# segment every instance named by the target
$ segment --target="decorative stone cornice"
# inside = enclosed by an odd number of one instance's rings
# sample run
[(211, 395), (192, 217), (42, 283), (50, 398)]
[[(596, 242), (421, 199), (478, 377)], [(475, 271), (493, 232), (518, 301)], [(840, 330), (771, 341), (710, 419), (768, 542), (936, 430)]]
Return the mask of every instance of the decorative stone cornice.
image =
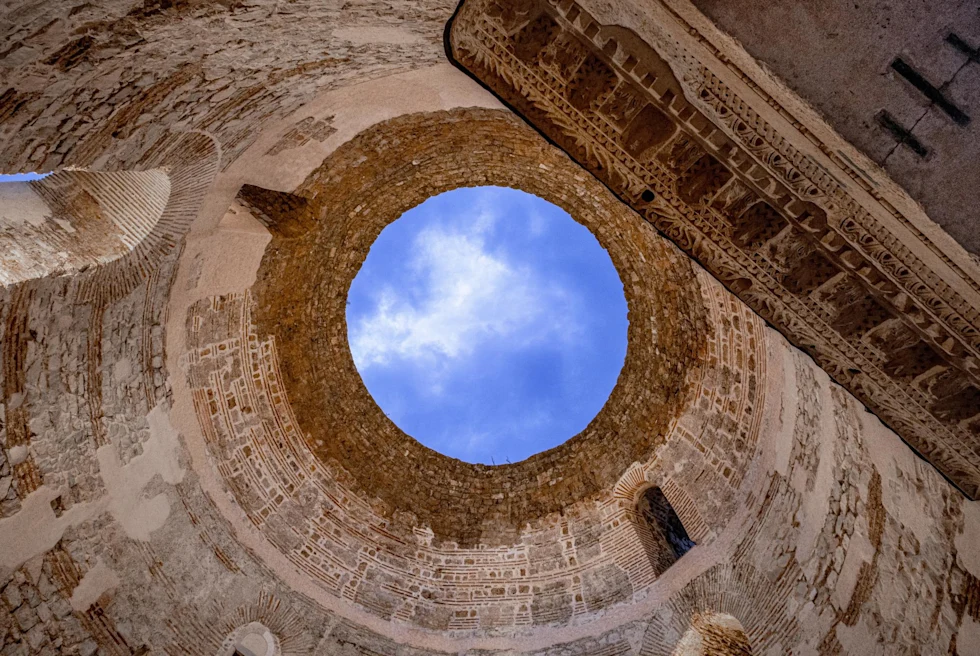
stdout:
[(450, 57), (575, 159), (814, 359), (971, 498), (980, 497), (980, 270), (950, 242), (926, 235), (923, 218), (906, 215), (907, 197), (858, 168), (845, 153), (816, 135), (831, 133), (824, 125), (806, 125), (732, 63), (746, 56), (728, 57), (672, 7), (678, 3), (658, 2), (656, 9), (665, 18), (640, 36), (629, 28), (601, 24), (582, 4), (565, 0), (464, 0), (446, 33)]

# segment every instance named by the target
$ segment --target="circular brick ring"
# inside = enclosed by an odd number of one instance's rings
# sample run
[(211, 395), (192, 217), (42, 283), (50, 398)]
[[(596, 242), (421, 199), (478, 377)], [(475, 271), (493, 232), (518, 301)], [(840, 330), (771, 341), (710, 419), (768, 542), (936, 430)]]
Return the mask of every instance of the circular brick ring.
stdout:
[[(402, 116), (373, 126), (335, 150), (295, 193), (309, 200), (309, 229), (277, 233), (266, 251), (253, 292), (258, 335), (275, 337), (288, 399), (313, 453), (330, 467), (344, 472), (346, 482), (392, 522), (431, 528), (437, 542), (454, 542), (460, 546), (514, 544), (525, 525), (611, 488), (633, 462), (646, 461), (663, 442), (673, 422), (690, 404), (705, 352), (705, 313), (698, 283), (689, 260), (602, 185), (509, 113), (493, 110), (467, 109)], [(629, 310), (628, 346), (624, 366), (608, 402), (584, 430), (561, 445), (515, 464), (490, 466), (461, 462), (428, 449), (391, 422), (370, 396), (355, 367), (347, 340), (346, 300), (349, 287), (381, 229), (427, 198), (455, 188), (481, 185), (509, 186), (534, 194), (558, 206), (590, 230), (609, 253), (622, 281)]]

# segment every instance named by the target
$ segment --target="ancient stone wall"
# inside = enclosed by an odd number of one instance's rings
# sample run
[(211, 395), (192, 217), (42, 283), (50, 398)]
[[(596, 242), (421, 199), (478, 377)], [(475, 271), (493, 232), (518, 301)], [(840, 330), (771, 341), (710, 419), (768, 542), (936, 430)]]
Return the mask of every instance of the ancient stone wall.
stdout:
[[(144, 171), (168, 165), (184, 193), (161, 214), (159, 227), (122, 258), (76, 277), (40, 278), (0, 290), (0, 654), (218, 655), (253, 622), (270, 629), (282, 654), (419, 656), (458, 653), (611, 656), (673, 654), (693, 629), (703, 644), (721, 642), (757, 654), (975, 654), (980, 643), (980, 510), (738, 299), (554, 147), (441, 61), (441, 30), (451, 6), (176, 3), (51, 6), (24, 3), (4, 7), (4, 66), (13, 91), (0, 91), (2, 150), (11, 170), (74, 163)], [(332, 286), (310, 316), (340, 305), (347, 290), (333, 276), (351, 277), (380, 227), (429, 194), (455, 185), (510, 183), (554, 200), (595, 233), (617, 265), (630, 298), (630, 356), (638, 365), (614, 393), (595, 439), (583, 436), (517, 471), (543, 473), (508, 504), (489, 484), (474, 497), (493, 519), (483, 524), (468, 516), (450, 474), (460, 471), (418, 451), (389, 461), (406, 469), (399, 477), (368, 478), (362, 462), (326, 445), (342, 430), (402, 447), (407, 443), (363, 400), (364, 390), (345, 353), (343, 326), (329, 325), (323, 383), (365, 414), (355, 423), (317, 425), (295, 405), (323, 403), (292, 376), (287, 336), (273, 325), (278, 271), (290, 271), (286, 257), (323, 256), (321, 279)], [(698, 546), (659, 573), (645, 541), (636, 501), (651, 486), (662, 490)], [(446, 490), (445, 507), (400, 507), (389, 480)], [(584, 478), (578, 447), (595, 456), (603, 442), (611, 446), (593, 481), (561, 487), (562, 499), (548, 498), (551, 480)], [(648, 433), (631, 432), (631, 417), (644, 418), (644, 400), (669, 409), (668, 421), (647, 417)], [(178, 134), (192, 125), (217, 136)]]
[(109, 173), (88, 173), (80, 171), (63, 171), (38, 181), (6, 184), (0, 189), (0, 248), (6, 254), (0, 270), (0, 281), (7, 285), (46, 275), (70, 274), (119, 258), (128, 252), (150, 233), (159, 219), (170, 195), (170, 180), (164, 171)]
[[(109, 306), (102, 328), (101, 423), (108, 425), (102, 447), (95, 440), (85, 370), (89, 350), (65, 320), (63, 281), (4, 304), (7, 330), (15, 332), (23, 364), (31, 440), (27, 445), (37, 486), (28, 491), (17, 476), (1, 527), (10, 536), (29, 520), (46, 534), (14, 542), (3, 565), (17, 590), (49, 562), (70, 573), (44, 607), (10, 603), (4, 625), (8, 649), (54, 646), (63, 622), (83, 627), (61, 642), (66, 654), (91, 639), (109, 653), (216, 653), (236, 628), (257, 620), (278, 635), (284, 653), (450, 653), (469, 648), (543, 654), (670, 654), (701, 615), (724, 612), (739, 620), (754, 653), (819, 647), (827, 653), (863, 653), (868, 644), (882, 643), (883, 653), (900, 653), (909, 644), (960, 645), (977, 627), (971, 600), (980, 568), (961, 547), (978, 528), (974, 508), (814, 366), (704, 273), (696, 275), (706, 334), (692, 400), (648, 462), (626, 466), (615, 485), (537, 520), (508, 543), (465, 547), (434, 541), (431, 527), (374, 501), (338, 459), (322, 462), (290, 409), (290, 388), (282, 379), (276, 341), (256, 332), (252, 294), (227, 295), (196, 303), (182, 323), (191, 336), (184, 356), (201, 433), (178, 435), (168, 418), (167, 385), (161, 397), (144, 368), (161, 356), (154, 333), (164, 308), (147, 301), (166, 295), (169, 284), (157, 279)], [(517, 155), (496, 161), (501, 171), (524, 171), (521, 181), (562, 197), (569, 161), (502, 112), (449, 112), (379, 124), (373, 134), (407, 129), (419, 154), (427, 151), (424, 134), (456, 130), (478, 145), (481, 123), (506, 134), (541, 173), (531, 177)], [(636, 498), (652, 484), (664, 489), (698, 546), (657, 577), (637, 529)], [(568, 207), (597, 229), (618, 210), (606, 191), (568, 168), (576, 185)], [(225, 515), (201, 487), (201, 476), (220, 478), (239, 514)], [(33, 624), (58, 599), (75, 600), (70, 614)], [(39, 394), (65, 400), (73, 388), (77, 399), (55, 415)], [(56, 377), (32, 364), (73, 352), (60, 361)], [(912, 616), (906, 600), (934, 591)], [(185, 455), (200, 443), (210, 454), (204, 461)], [(58, 426), (78, 425), (69, 448)], [(148, 329), (131, 330), (133, 316), (144, 316)], [(588, 190), (593, 204), (571, 199)]]
[[(327, 235), (309, 234), (292, 243), (272, 241), (253, 294), (199, 300), (188, 316), (189, 375), (199, 421), (230, 488), (255, 525), (299, 567), (336, 594), (381, 615), (450, 631), (562, 622), (635, 597), (656, 578), (636, 532), (635, 497), (652, 472), (648, 460), (664, 440), (686, 466), (663, 476), (669, 492), (675, 494), (682, 511), (702, 534), (723, 527), (756, 441), (762, 359), (756, 320), (743, 312), (730, 319), (724, 297), (701, 294), (691, 271), (630, 213), (618, 215), (613, 199), (592, 180), (580, 177), (574, 193), (563, 185), (575, 168), (525, 128), (497, 112), (465, 112), (412, 116), (379, 125), (339, 151), (313, 174), (310, 198), (344, 199), (345, 205), (325, 204), (320, 216)], [(515, 184), (563, 206), (598, 233), (628, 282), (632, 343), (616, 392), (587, 430), (562, 446), (518, 464), (496, 468), (472, 466), (434, 454), (400, 432), (375, 407), (350, 362), (342, 316), (347, 287), (376, 233), (403, 210), (449, 186), (478, 183)], [(289, 354), (293, 337), (317, 332), (303, 323), (337, 326), (338, 335), (319, 342), (341, 345), (339, 357), (307, 345)], [(707, 322), (699, 305), (712, 305), (711, 318), (725, 316), (726, 336), (709, 331), (707, 349), (699, 345)], [(317, 360), (316, 379), (299, 384), (286, 362), (307, 363)], [(343, 174), (366, 155), (377, 161), (356, 179), (359, 189)], [(347, 415), (317, 401), (316, 394), (343, 399), (356, 410)], [(317, 262), (341, 284), (337, 290), (310, 272)], [(303, 298), (316, 302), (313, 317), (295, 317)], [(624, 407), (624, 399), (646, 406), (658, 419)], [(306, 273), (303, 280), (275, 266), (277, 259)], [(321, 422), (313, 423), (297, 409), (310, 402)], [(327, 253), (343, 250), (360, 255), (333, 263)], [(710, 374), (696, 358), (703, 350), (711, 361)], [(628, 412), (631, 426), (610, 422)], [(321, 170), (336, 178), (315, 185)], [(256, 314), (267, 314), (266, 328), (257, 327)], [(341, 231), (341, 216), (355, 219)], [(354, 524), (376, 529), (351, 531)], [(354, 442), (362, 434), (368, 446)]]
[[(980, 254), (980, 216), (968, 190), (980, 179), (971, 160), (980, 145), (980, 16), (975, 3), (968, 0), (937, 3), (894, 1), (866, 3), (842, 2), (784, 2), (776, 6), (764, 1), (729, 3), (712, 0), (695, 0), (695, 4), (724, 32), (737, 39), (745, 49), (817, 110), (839, 133), (884, 169), (923, 205), (930, 216), (971, 253)], [(783, 38), (770, 38), (776, 30)]]
[(630, 5), (545, 0), (468, 0), (454, 18), (449, 40), (454, 59), (567, 152), (827, 370), (972, 499), (980, 494), (980, 267), (878, 173), (870, 177), (852, 166), (844, 144), (816, 119), (805, 122), (793, 114), (799, 105), (784, 91), (771, 95), (759, 85), (760, 72), (741, 68), (699, 28), (699, 17), (664, 0), (656, 0), (649, 15)]
[[(256, 137), (261, 124), (287, 115), (319, 92), (442, 61), (442, 29), (456, 3), (440, 0), (400, 4), (373, 2), (322, 3), (309, 0), (233, 0), (226, 2), (187, 0), (108, 0), (43, 3), (25, 0), (4, 3), (0, 24), (0, 172), (49, 171), (67, 165), (99, 169), (128, 167), (153, 153), (169, 131), (205, 130), (219, 140), (227, 167)], [(328, 126), (299, 124), (287, 142), (325, 138)]]

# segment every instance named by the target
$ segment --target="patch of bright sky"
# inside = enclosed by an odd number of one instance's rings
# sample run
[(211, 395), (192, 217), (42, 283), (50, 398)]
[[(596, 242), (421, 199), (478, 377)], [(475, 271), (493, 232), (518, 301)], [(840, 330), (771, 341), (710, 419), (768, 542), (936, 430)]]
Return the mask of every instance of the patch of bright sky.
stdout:
[(384, 229), (350, 288), (347, 310), (348, 338), (355, 364), (374, 400), (401, 429), (435, 451), (472, 463), (497, 464), (514, 463), (558, 445), (583, 430), (607, 400), (624, 362), (628, 321), (623, 287), (611, 260), (592, 234), (558, 207), (532, 195), (512, 189), (483, 187), (457, 189), (429, 199)]
[(0, 174), (0, 183), (7, 182), (20, 182), (38, 180), (50, 175), (50, 173), (37, 173), (32, 172), (28, 173), (6, 174)]

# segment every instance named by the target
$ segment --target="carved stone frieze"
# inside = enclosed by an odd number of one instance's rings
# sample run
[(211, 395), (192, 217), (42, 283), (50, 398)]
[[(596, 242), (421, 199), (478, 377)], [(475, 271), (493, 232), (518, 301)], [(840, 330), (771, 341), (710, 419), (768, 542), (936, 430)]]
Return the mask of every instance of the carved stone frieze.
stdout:
[(659, 38), (642, 38), (629, 28), (601, 24), (583, 5), (567, 0), (465, 0), (450, 25), (447, 40), (451, 58), (564, 150), (814, 359), (971, 498), (980, 497), (980, 273), (924, 234), (920, 221), (913, 221), (849, 161), (799, 121), (784, 120), (790, 114), (747, 77), (708, 43), (685, 49), (698, 32), (662, 2), (657, 7), (672, 19), (658, 22)]

